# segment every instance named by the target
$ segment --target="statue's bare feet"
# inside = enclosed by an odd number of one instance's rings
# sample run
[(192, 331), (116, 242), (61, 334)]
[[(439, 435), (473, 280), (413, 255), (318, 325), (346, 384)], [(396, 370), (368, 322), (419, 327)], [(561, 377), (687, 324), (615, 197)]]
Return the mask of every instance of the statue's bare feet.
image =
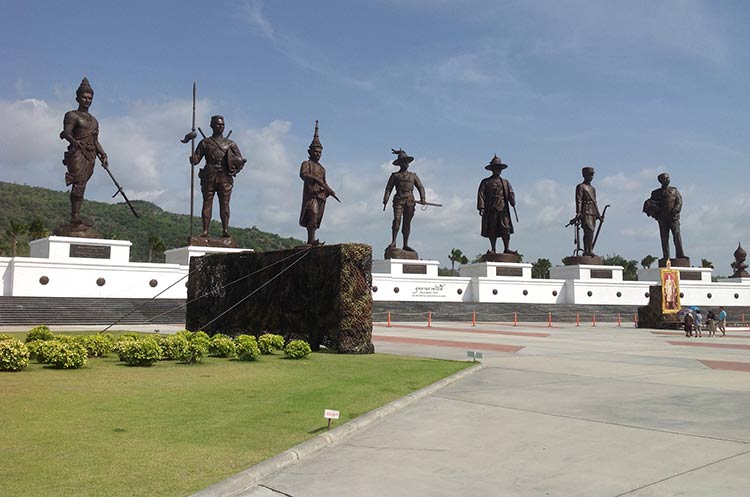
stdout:
[(492, 255), (496, 254), (496, 251), (491, 249), (487, 251), (487, 254), (491, 254)]
[(390, 244), (387, 248), (391, 249), (396, 248), (396, 243), (394, 242)]
[(222, 234), (222, 237), (225, 238), (230, 238), (231, 236), (228, 231), (229, 230), (224, 230)]
[(411, 252), (415, 252), (415, 250), (407, 245), (404, 245), (403, 248), (403, 250)]
[(200, 237), (208, 238), (209, 236), (208, 232), (207, 231), (203, 231), (205, 232), (201, 233)]
[(518, 252), (514, 250), (513, 250), (508, 249), (504, 250), (505, 255), (506, 254), (510, 254), (517, 255)]

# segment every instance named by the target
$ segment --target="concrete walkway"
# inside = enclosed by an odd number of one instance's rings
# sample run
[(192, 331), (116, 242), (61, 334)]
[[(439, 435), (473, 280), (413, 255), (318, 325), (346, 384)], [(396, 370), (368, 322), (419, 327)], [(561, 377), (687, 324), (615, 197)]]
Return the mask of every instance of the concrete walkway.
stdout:
[(678, 332), (654, 332), (605, 324), (591, 327), (528, 325), (433, 323), (433, 328), (417, 325), (374, 326), (376, 352), (466, 360), (466, 350), (482, 351), (484, 367), (444, 387), (247, 488), (231, 492), (213, 493), (205, 491), (199, 495), (323, 497), (338, 496), (376, 497), (419, 496), (539, 496), (584, 497), (647, 496), (746, 497), (750, 490), (750, 332), (729, 331), (729, 337), (688, 339)]

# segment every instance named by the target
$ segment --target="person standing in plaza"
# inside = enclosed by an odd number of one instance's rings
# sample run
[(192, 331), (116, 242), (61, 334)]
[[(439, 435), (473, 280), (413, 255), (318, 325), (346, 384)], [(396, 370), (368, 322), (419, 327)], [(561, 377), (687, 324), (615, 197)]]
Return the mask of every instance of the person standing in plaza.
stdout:
[(709, 310), (706, 317), (706, 324), (709, 333), (709, 337), (715, 336), (716, 330), (716, 318), (715, 313), (711, 310)]
[(694, 322), (695, 334), (696, 338), (698, 337), (702, 337), (702, 316), (700, 308), (695, 310)]
[(718, 329), (722, 332), (722, 336), (726, 336), (726, 329), (725, 329), (727, 314), (723, 306), (719, 306), (720, 311), (718, 317)]
[(689, 310), (685, 313), (684, 320), (684, 328), (686, 337), (691, 337), (693, 329), (694, 319), (692, 312)]

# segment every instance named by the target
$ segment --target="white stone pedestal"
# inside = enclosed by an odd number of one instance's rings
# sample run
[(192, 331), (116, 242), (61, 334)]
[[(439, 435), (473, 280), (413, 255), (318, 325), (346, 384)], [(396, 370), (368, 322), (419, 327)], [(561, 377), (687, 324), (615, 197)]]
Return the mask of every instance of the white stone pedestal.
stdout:
[(395, 259), (372, 260), (372, 295), (374, 300), (383, 301), (395, 300), (402, 301), (436, 301), (455, 302), (472, 301), (469, 291), (469, 284), (472, 278), (454, 277), (442, 277), (438, 276), (439, 261), (427, 260)]
[(203, 255), (217, 254), (234, 253), (248, 251), (252, 252), (253, 249), (230, 248), (220, 247), (187, 246), (177, 248), (168, 250), (165, 251), (165, 262), (172, 264), (189, 265), (190, 258), (205, 256)]
[[(711, 283), (712, 268), (694, 267), (672, 267), (673, 270), (678, 270), (680, 273), (680, 284), (687, 282), (696, 282)], [(660, 270), (664, 268), (651, 268), (639, 269), (637, 273), (639, 281), (646, 281), (660, 283)]]
[(30, 241), (30, 258), (48, 259), (59, 262), (82, 262), (91, 260), (106, 261), (118, 264), (129, 262), (129, 254), (132, 243), (130, 241), (120, 240), (98, 239), (52, 236), (45, 238)]
[(548, 303), (564, 302), (564, 281), (547, 279), (532, 279), (532, 264), (526, 263), (491, 262), (480, 262), (461, 266), (460, 271), (461, 276), (471, 277), (471, 294), (476, 302)]
[(523, 279), (528, 280), (532, 279), (532, 264), (524, 263), (490, 262), (479, 262), (470, 264), (462, 265), (459, 270), (460, 275), (466, 277), (477, 277), (493, 279), (504, 279), (508, 278), (515, 279)]
[(623, 266), (593, 265), (583, 265), (575, 265), (557, 266), (550, 268), (550, 277), (565, 280), (566, 303), (575, 304), (645, 305), (649, 302), (646, 295), (649, 285), (642, 282), (623, 280)]

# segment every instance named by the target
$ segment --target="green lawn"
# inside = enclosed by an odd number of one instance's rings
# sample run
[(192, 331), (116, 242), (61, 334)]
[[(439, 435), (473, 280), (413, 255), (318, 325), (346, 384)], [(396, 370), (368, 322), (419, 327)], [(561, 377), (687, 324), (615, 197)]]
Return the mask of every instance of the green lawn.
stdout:
[(212, 358), (194, 366), (162, 361), (149, 369), (123, 366), (115, 356), (92, 360), (81, 370), (55, 370), (32, 362), (22, 373), (0, 373), (0, 496), (66, 497), (113, 496), (183, 497), (317, 435), (325, 429), (324, 408), (341, 410), (340, 424), (466, 367), (469, 363), (379, 355), (342, 355), (315, 352), (309, 359), (294, 362), (279, 355), (261, 357), (256, 363)]

